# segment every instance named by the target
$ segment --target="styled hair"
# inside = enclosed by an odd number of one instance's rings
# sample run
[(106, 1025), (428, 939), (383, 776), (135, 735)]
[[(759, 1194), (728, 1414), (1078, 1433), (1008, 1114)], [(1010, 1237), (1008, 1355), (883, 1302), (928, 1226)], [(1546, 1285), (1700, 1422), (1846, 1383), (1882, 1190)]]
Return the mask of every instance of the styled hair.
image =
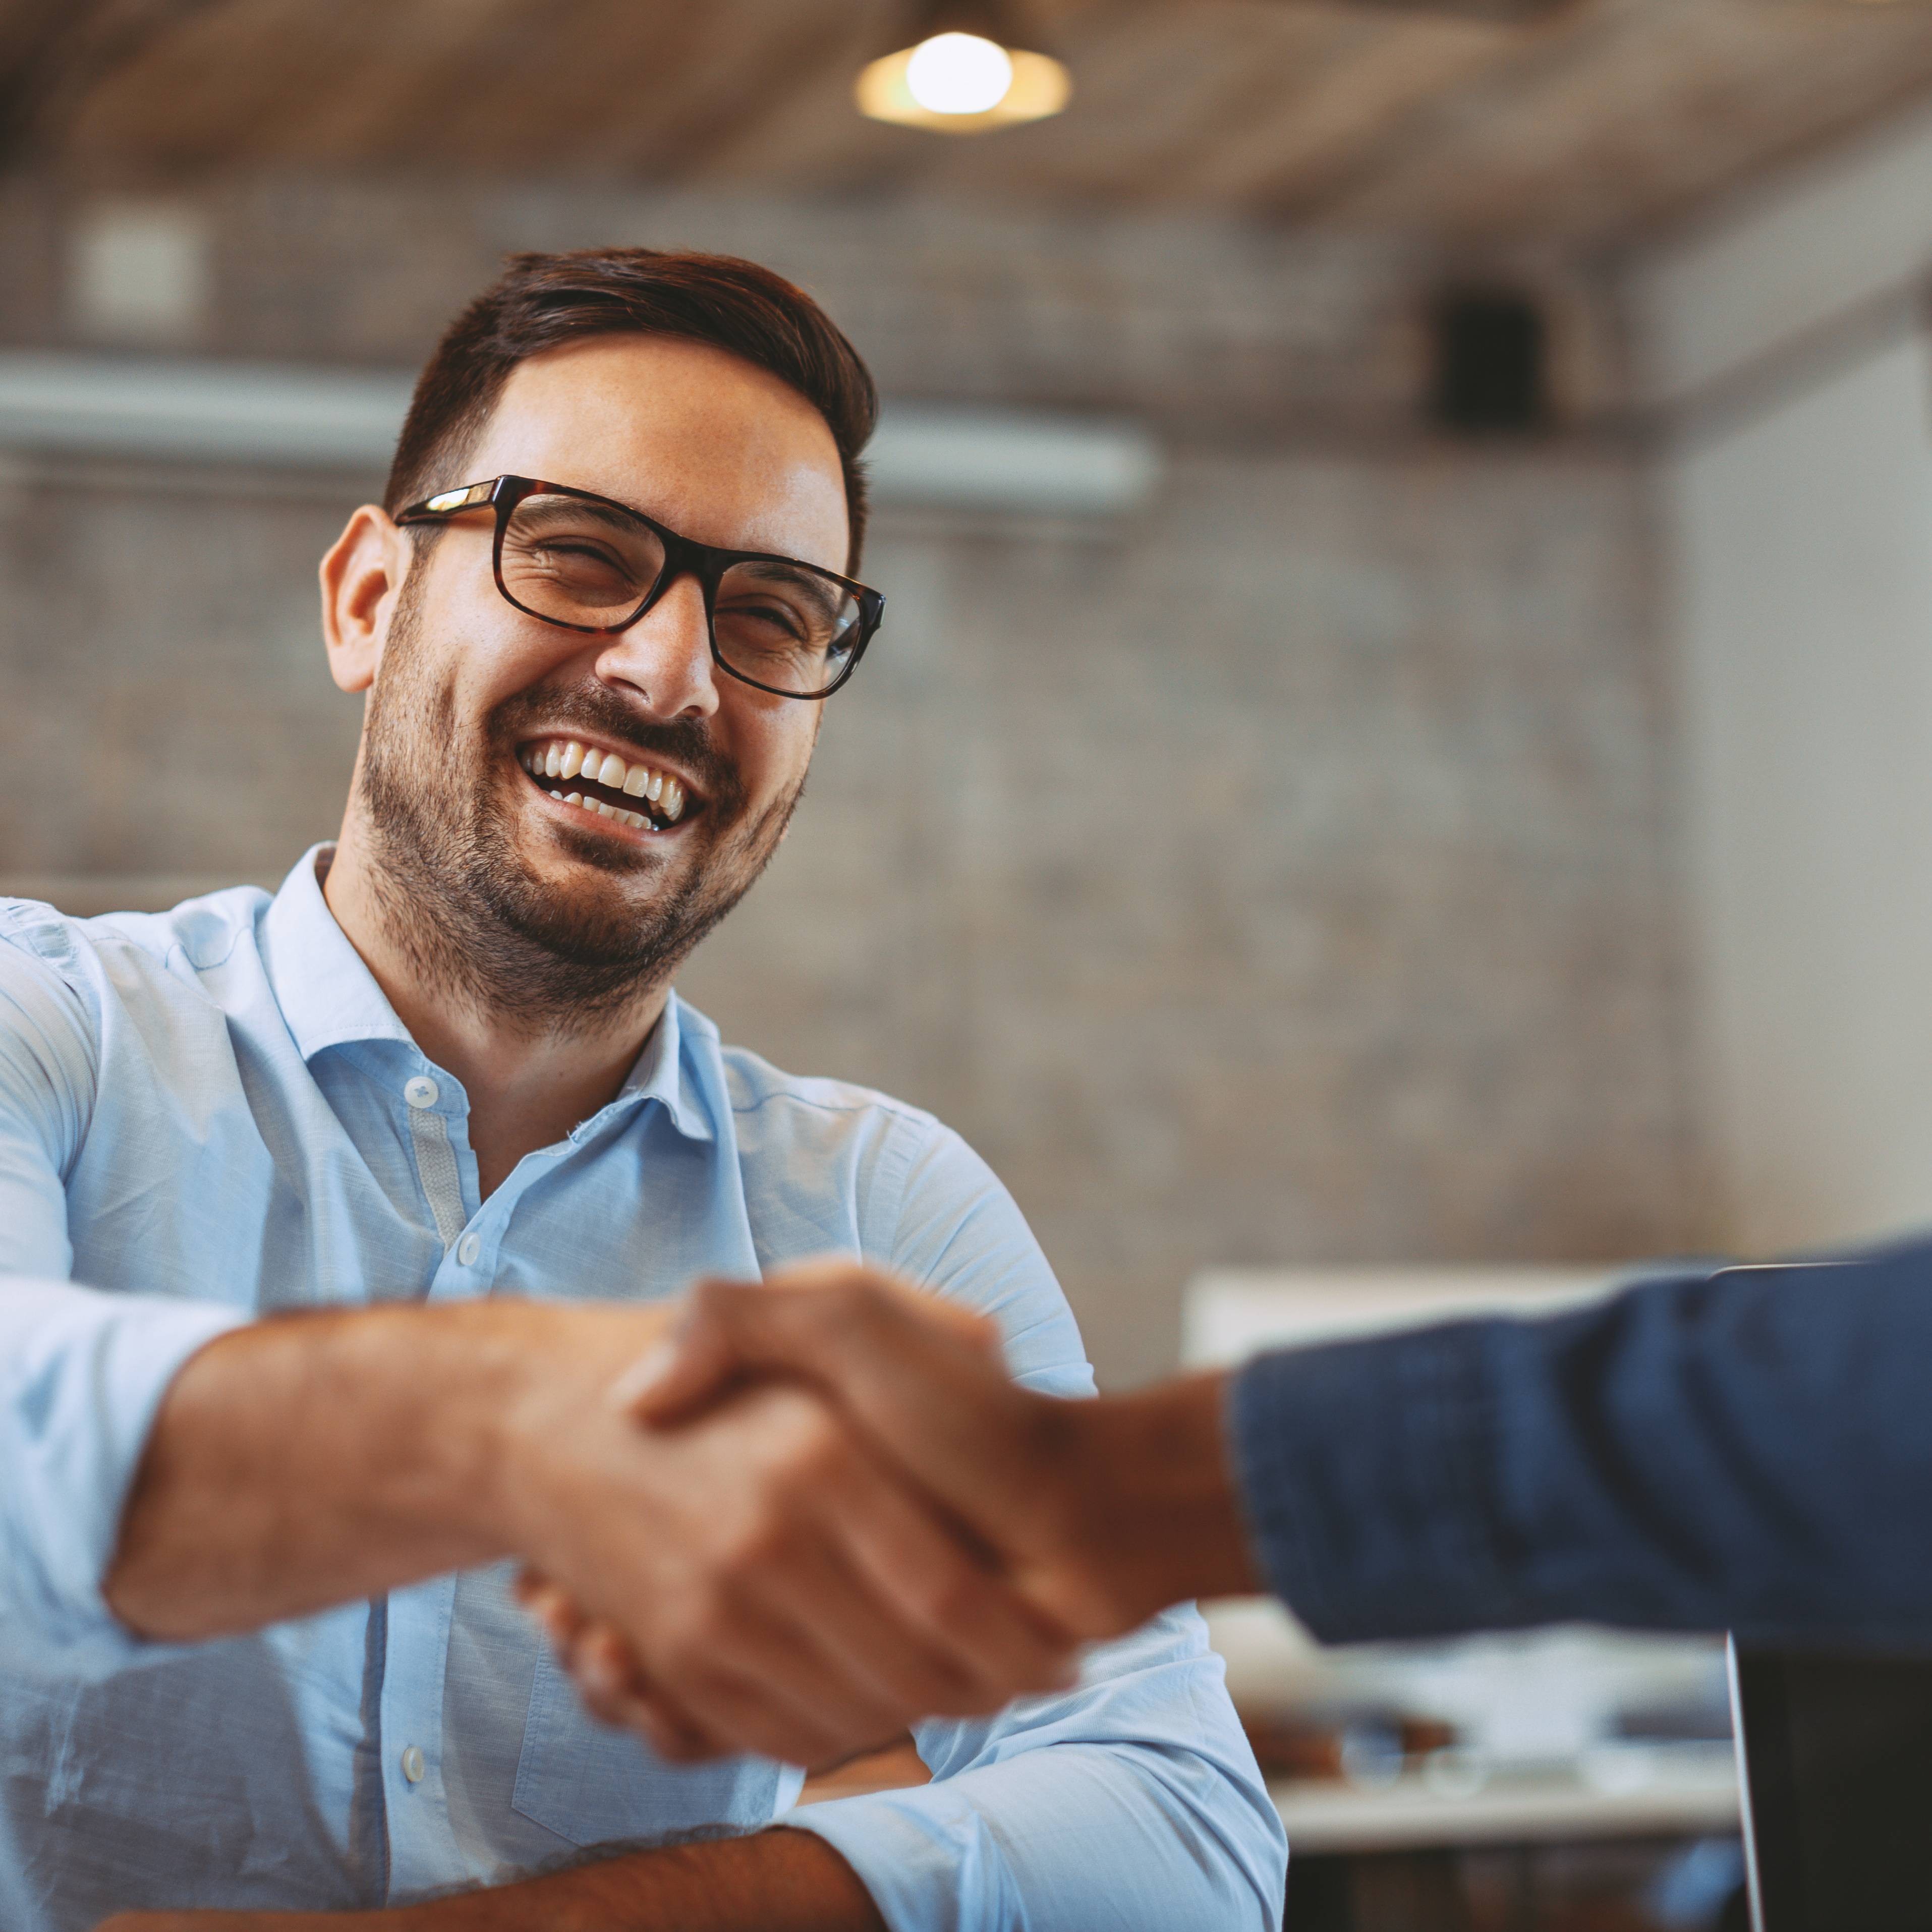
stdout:
[(841, 460), (850, 535), (847, 570), (857, 568), (868, 508), (862, 453), (876, 425), (878, 398), (871, 374), (852, 344), (809, 296), (774, 272), (742, 258), (632, 247), (512, 256), (497, 280), (474, 299), (451, 325), (419, 375), (393, 459), (383, 502), (392, 514), (436, 490), (466, 480), (454, 473), (479, 440), (512, 371), (530, 357), (565, 344), (608, 334), (662, 334), (709, 344), (776, 375), (816, 408), (830, 428)]

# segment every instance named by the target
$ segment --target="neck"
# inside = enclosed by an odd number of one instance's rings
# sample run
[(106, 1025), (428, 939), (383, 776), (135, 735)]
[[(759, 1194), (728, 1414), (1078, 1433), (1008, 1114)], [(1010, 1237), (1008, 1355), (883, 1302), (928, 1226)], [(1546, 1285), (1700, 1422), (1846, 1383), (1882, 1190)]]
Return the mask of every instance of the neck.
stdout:
[(352, 814), (323, 878), (325, 901), (420, 1050), (463, 1084), (470, 1105), (470, 1136), (486, 1197), (526, 1154), (554, 1143), (616, 1096), (668, 1002), (668, 982), (644, 983), (619, 999), (602, 998), (572, 1010), (534, 1015), (526, 1006), (493, 1002), (487, 987), (438, 963), (448, 950), (416, 944), (405, 922), (436, 919), (437, 910), (392, 889)]

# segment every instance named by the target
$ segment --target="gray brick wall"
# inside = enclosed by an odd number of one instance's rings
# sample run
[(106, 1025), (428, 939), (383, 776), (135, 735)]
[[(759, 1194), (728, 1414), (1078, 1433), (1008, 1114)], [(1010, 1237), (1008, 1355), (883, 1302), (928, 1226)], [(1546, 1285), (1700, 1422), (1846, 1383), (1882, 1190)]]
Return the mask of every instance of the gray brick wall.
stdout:
[[(1018, 1194), (1074, 1297), (1104, 1376), (1126, 1381), (1172, 1360), (1180, 1282), (1207, 1262), (1612, 1258), (1684, 1246), (1702, 1232), (1698, 1156), (1688, 1126), (1673, 813), (1642, 465), (1608, 441), (1453, 451), (1398, 432), (1414, 394), (1402, 333), (1432, 267), (1388, 244), (1123, 220), (1055, 224), (949, 213), (494, 193), (460, 197), (268, 183), (211, 201), (220, 298), (201, 346), (224, 352), (388, 363), (416, 355), (503, 246), (616, 237), (688, 241), (764, 255), (818, 286), (899, 393), (1106, 403), (1162, 423), (1175, 460), (1153, 512), (1099, 529), (888, 513), (866, 563), (892, 598), (891, 622), (852, 690), (834, 702), (807, 803), (770, 876), (692, 965), (686, 988), (738, 1039), (796, 1070), (867, 1080), (935, 1109), (978, 1145)], [(86, 878), (278, 877), (305, 842), (332, 830), (353, 746), (356, 709), (328, 682), (315, 633), (314, 564), (356, 496), (356, 480), (183, 474), (16, 459), (0, 476), (0, 874)], [(15, 340), (60, 340), (59, 239), (75, 198), (57, 184), (14, 184), (0, 211), (22, 265), (0, 316)], [(1572, 275), (1577, 395), (1611, 394), (1614, 332)]]

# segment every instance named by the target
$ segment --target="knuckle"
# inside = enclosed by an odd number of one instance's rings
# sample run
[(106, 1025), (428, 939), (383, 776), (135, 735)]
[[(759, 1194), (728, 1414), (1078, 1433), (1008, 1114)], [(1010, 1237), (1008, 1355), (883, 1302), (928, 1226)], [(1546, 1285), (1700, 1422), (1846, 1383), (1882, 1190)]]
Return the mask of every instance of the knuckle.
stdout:
[(676, 1606), (659, 1616), (650, 1659), (658, 1673), (668, 1677), (688, 1674), (712, 1658), (736, 1624), (735, 1592), (727, 1579), (713, 1574), (686, 1591)]
[(922, 1611), (936, 1626), (950, 1633), (964, 1632), (984, 1622), (985, 1594), (980, 1580), (968, 1571), (950, 1568), (936, 1573), (928, 1572), (922, 1580), (920, 1594)]
[(716, 1567), (714, 1592), (720, 1609), (760, 1579), (784, 1566), (793, 1547), (794, 1532), (782, 1516), (774, 1512), (743, 1528), (723, 1549)]
[(823, 1321), (836, 1337), (849, 1337), (862, 1331), (871, 1320), (876, 1308), (876, 1288), (870, 1279), (861, 1274), (848, 1274), (823, 1291)]

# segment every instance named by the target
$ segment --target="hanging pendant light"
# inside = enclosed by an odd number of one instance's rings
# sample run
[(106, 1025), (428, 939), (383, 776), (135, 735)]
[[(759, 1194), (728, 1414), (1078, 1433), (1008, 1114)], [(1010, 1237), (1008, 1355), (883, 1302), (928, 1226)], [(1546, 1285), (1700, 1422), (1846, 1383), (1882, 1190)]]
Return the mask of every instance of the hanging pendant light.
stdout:
[(1049, 56), (1016, 46), (1002, 8), (995, 4), (956, 4), (956, 0), (940, 0), (919, 8), (914, 43), (868, 64), (856, 77), (854, 96), (862, 112), (872, 118), (948, 134), (975, 134), (1052, 116), (1064, 109), (1071, 93), (1070, 80), (1064, 65)]

